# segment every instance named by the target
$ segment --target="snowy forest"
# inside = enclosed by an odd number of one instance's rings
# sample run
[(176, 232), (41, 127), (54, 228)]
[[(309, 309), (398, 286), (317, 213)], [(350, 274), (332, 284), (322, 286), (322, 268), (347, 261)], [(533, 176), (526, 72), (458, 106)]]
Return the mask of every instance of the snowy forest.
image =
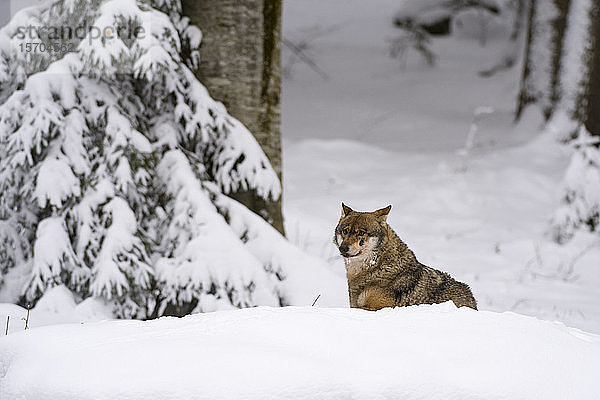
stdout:
[[(255, 399), (375, 399), (492, 398), (595, 399), (600, 387), (600, 225), (600, 2), (593, 0), (131, 0), (0, 0), (0, 328), (0, 399)], [(471, 287), (478, 311), (447, 302), (368, 311), (349, 307), (348, 267), (335, 239), (343, 203), (355, 210), (373, 211), (391, 204), (387, 223), (423, 264), (443, 271)]]

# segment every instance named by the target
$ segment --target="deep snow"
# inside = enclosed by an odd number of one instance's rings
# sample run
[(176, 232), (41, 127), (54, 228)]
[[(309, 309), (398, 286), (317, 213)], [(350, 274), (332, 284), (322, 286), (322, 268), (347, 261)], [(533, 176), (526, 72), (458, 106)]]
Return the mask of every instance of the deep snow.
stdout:
[(416, 399), (433, 398), (456, 399), (595, 399), (600, 388), (597, 373), (600, 368), (600, 337), (558, 324), (510, 313), (478, 312), (446, 303), (442, 305), (389, 309), (374, 312), (352, 309), (333, 309), (304, 307), (270, 308), (266, 307), (192, 315), (181, 319), (167, 317), (152, 321), (118, 321), (50, 326), (12, 334), (0, 340), (0, 398), (28, 400), (47, 399), (234, 399)]
[[(516, 312), (559, 321), (589, 331), (600, 332), (600, 242), (594, 235), (580, 234), (564, 246), (555, 245), (548, 237), (549, 220), (559, 203), (559, 186), (568, 162), (569, 150), (557, 144), (555, 137), (562, 133), (559, 128), (539, 134), (539, 117), (530, 111), (519, 125), (513, 125), (512, 116), (520, 72), (518, 66), (484, 79), (477, 73), (495, 64), (506, 47), (507, 28), (496, 19), (489, 22), (488, 44), (479, 46), (476, 33), (462, 26), (453, 37), (434, 40), (432, 46), (438, 57), (436, 66), (426, 67), (415, 53), (410, 51), (405, 69), (388, 55), (386, 39), (398, 34), (390, 18), (400, 7), (396, 0), (379, 0), (376, 7), (359, 0), (286, 0), (284, 8), (283, 37), (296, 41), (307, 40), (307, 51), (330, 78), (324, 79), (304, 64), (293, 59), (289, 49), (283, 48), (283, 66), (293, 65), (283, 83), (283, 137), (284, 213), (289, 240), (316, 258), (304, 256), (290, 245), (281, 247), (303, 272), (286, 283), (292, 305), (309, 305), (319, 294), (318, 306), (346, 306), (344, 266), (331, 240), (342, 200), (362, 211), (393, 204), (389, 222), (423, 262), (447, 271), (471, 285), (481, 309)], [(58, 289), (31, 312), (32, 327), (52, 323), (106, 319), (110, 310), (100, 301), (87, 301), (79, 308), (74, 299)], [(26, 310), (8, 303), (0, 307), (1, 322), (12, 312), (11, 332)], [(466, 151), (474, 113), (481, 106), (491, 106), (493, 113), (479, 116), (471, 148)], [(6, 278), (26, 283), (24, 272), (16, 269)], [(0, 293), (0, 301), (12, 301), (18, 294), (7, 291)], [(321, 269), (328, 266), (333, 275)]]

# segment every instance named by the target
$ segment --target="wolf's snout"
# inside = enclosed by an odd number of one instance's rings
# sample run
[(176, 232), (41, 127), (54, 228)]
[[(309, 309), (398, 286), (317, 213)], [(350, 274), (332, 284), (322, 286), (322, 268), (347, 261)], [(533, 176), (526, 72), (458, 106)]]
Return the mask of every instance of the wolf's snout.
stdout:
[(340, 254), (345, 258), (355, 257), (356, 256), (360, 254), (361, 252), (360, 250), (358, 251), (355, 250), (350, 248), (350, 246), (346, 244), (343, 244), (339, 246), (339, 248)]

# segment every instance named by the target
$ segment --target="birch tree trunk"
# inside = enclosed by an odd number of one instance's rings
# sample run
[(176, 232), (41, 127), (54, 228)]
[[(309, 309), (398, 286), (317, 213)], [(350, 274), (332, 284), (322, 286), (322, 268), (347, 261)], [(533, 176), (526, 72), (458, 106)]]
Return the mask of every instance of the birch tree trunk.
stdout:
[[(190, 18), (191, 23), (199, 27), (203, 34), (200, 52), (200, 63), (196, 74), (199, 79), (208, 89), (212, 97), (224, 103), (229, 113), (242, 122), (253, 134), (267, 156), (281, 180), (281, 142), (280, 119), (281, 67), (281, 18), (282, 4), (281, 0), (247, 0), (243, 1), (227, 0), (183, 0), (183, 14)], [(284, 233), (281, 205), (281, 197), (275, 201), (266, 201), (250, 190), (231, 194), (236, 199), (261, 216), (282, 233)]]

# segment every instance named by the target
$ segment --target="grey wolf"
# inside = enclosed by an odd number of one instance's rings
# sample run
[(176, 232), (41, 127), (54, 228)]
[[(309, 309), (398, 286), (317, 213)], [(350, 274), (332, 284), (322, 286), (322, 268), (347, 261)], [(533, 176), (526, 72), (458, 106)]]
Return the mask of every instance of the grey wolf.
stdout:
[(342, 213), (335, 231), (334, 241), (344, 259), (348, 282), (350, 307), (371, 310), (376, 310), (386, 307), (441, 303), (451, 300), (458, 307), (464, 306), (477, 309), (477, 303), (468, 285), (455, 280), (448, 274), (420, 263), (413, 253), (386, 222), (387, 216), (391, 209), (391, 205), (372, 212), (357, 212), (342, 203)]

